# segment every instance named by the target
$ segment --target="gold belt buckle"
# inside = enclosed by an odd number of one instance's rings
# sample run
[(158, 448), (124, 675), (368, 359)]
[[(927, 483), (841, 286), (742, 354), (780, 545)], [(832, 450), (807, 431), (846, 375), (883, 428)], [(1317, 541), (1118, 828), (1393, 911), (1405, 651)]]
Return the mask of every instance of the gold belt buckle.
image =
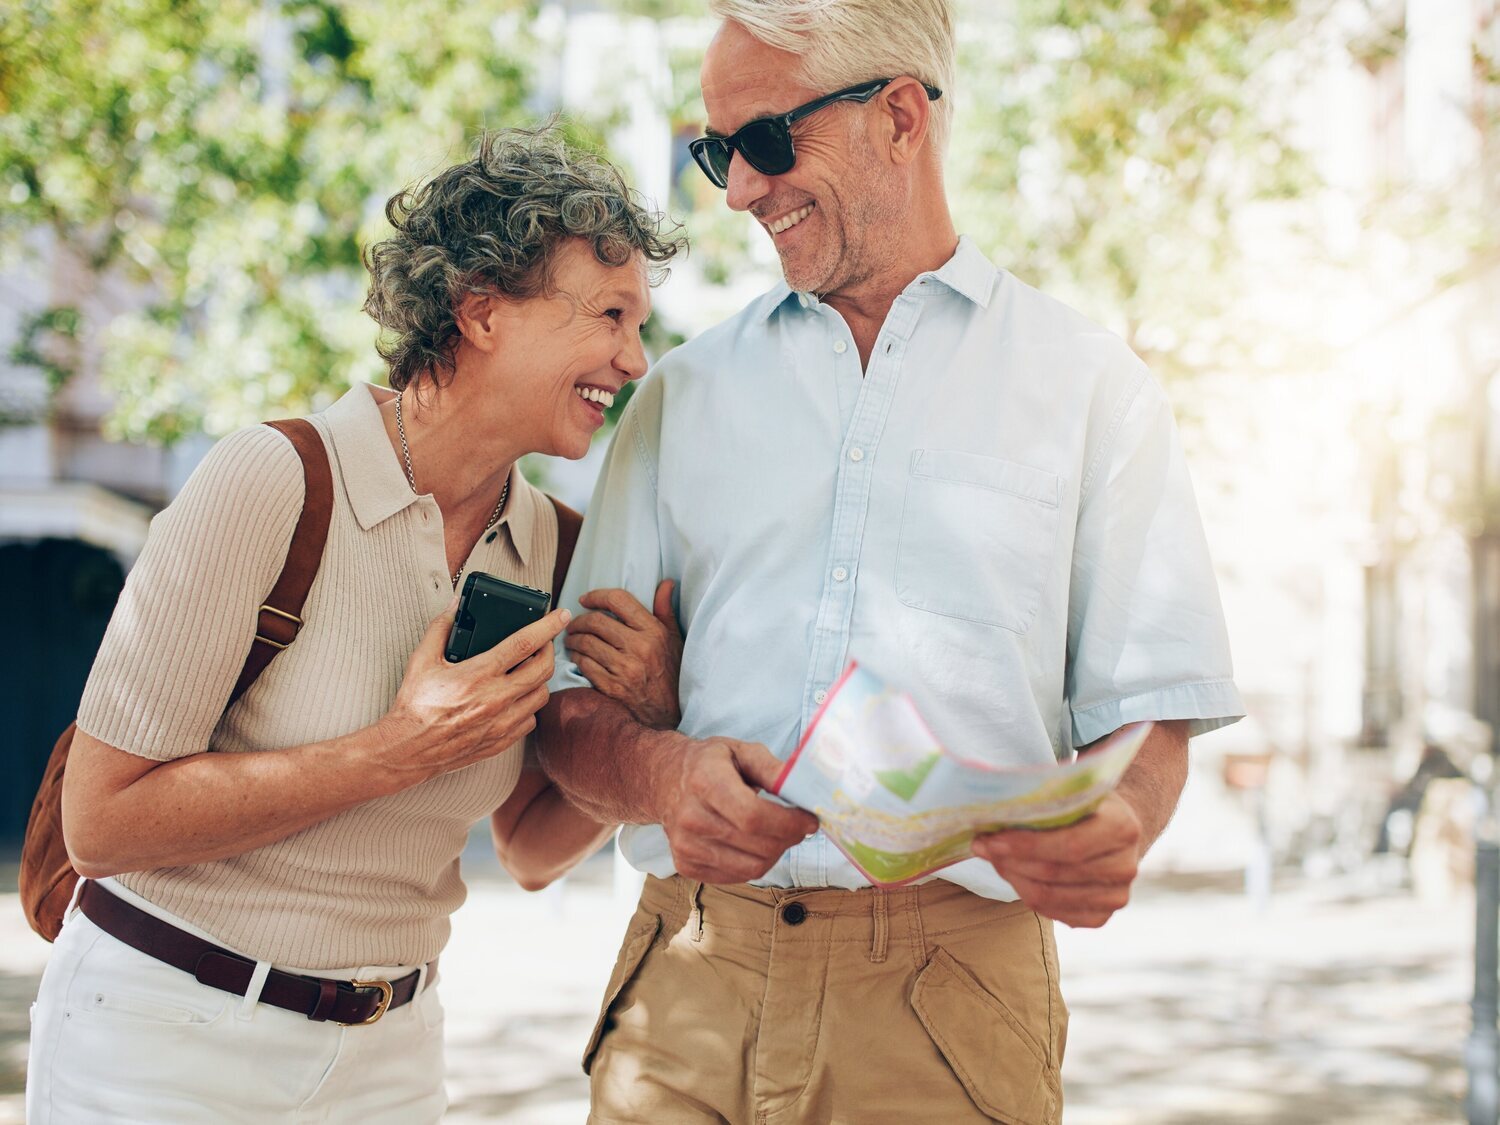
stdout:
[(390, 1006), (393, 995), (393, 989), (391, 983), (385, 980), (350, 980), (350, 985), (357, 991), (365, 989), (377, 989), (380, 994), (380, 999), (375, 1011), (366, 1019), (349, 1023), (338, 1022), (343, 1026), (363, 1026), (373, 1024), (380, 1020)]

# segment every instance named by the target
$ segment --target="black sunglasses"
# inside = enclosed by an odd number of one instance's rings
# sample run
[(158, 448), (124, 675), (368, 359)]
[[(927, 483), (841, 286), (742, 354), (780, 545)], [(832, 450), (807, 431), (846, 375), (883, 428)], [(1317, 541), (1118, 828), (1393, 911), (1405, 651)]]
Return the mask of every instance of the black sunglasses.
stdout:
[[(803, 104), (784, 114), (760, 118), (749, 122), (733, 134), (725, 137), (707, 136), (690, 141), (689, 149), (698, 166), (715, 186), (726, 189), (733, 153), (737, 150), (753, 168), (765, 175), (774, 176), (789, 172), (795, 164), (796, 156), (790, 127), (796, 122), (836, 102), (847, 101), (866, 103), (895, 79), (884, 77), (834, 92)], [(922, 83), (930, 101), (942, 97), (942, 90)]]

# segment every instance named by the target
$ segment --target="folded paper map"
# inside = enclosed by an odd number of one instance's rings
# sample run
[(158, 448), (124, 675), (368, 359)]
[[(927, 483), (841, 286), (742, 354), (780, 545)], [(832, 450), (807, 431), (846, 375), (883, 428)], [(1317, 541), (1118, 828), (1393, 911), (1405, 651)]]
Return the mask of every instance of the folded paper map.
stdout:
[(1006, 828), (1054, 829), (1084, 818), (1115, 786), (1149, 733), (1151, 723), (1133, 724), (1069, 763), (1052, 766), (999, 768), (957, 756), (938, 742), (908, 695), (890, 688), (857, 663), (850, 663), (771, 789), (780, 798), (815, 814), (828, 837), (873, 884), (899, 886), (969, 857), (973, 836)]

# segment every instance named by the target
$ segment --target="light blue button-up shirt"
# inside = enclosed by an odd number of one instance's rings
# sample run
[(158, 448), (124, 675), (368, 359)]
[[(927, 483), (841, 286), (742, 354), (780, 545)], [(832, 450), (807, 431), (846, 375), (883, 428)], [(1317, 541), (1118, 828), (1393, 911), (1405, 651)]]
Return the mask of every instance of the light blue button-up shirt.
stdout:
[[(852, 335), (836, 309), (782, 285), (659, 361), (627, 407), (595, 490), (562, 599), (576, 613), (582, 591), (620, 585), (649, 605), (659, 579), (677, 577), (685, 642), (680, 682), (683, 733), (760, 742), (785, 759), (851, 657), (911, 695), (941, 741), (964, 756), (1011, 767), (1051, 763), (1133, 721), (1187, 718), (1197, 734), (1241, 717), (1215, 579), (1171, 411), (1160, 387), (1122, 341), (999, 269), (965, 238), (943, 268), (916, 278), (893, 303), (864, 372)], [(789, 850), (761, 882), (771, 885), (859, 887), (867, 882), (821, 833)], [(630, 826), (620, 834), (622, 852), (635, 867), (662, 877), (674, 871), (665, 835), (657, 826)], [(988, 864), (970, 859), (939, 875), (991, 898), (1016, 897)], [(560, 648), (553, 690), (589, 686)]]

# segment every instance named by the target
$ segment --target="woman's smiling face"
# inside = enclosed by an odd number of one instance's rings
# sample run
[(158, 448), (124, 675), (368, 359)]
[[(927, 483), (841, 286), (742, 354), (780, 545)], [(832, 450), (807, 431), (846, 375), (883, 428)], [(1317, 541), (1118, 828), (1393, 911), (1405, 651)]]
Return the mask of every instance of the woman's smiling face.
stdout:
[(545, 294), (519, 301), (498, 300), (492, 312), (498, 317), (500, 347), (493, 359), (503, 394), (495, 406), (505, 414), (506, 429), (525, 436), (533, 451), (576, 459), (586, 455), (593, 435), (604, 422), (604, 411), (627, 382), (643, 377), (647, 368), (640, 332), (650, 312), (650, 290), (645, 261), (637, 254), (621, 267), (600, 262), (586, 241), (574, 239), (559, 248), (551, 266), (551, 285)]

